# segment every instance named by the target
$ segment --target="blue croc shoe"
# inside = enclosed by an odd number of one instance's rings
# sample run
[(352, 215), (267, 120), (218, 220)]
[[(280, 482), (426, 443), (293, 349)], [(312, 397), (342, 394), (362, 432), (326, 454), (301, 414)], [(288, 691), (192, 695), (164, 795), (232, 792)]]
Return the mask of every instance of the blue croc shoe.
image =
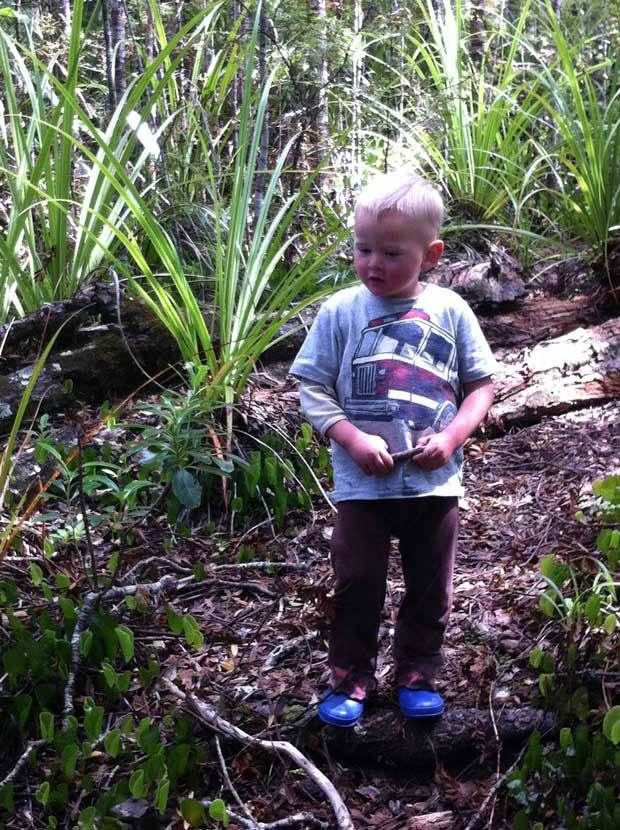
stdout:
[(415, 718), (436, 717), (442, 714), (444, 710), (444, 701), (440, 694), (433, 691), (417, 689), (410, 689), (403, 687), (398, 690), (398, 699), (402, 715), (407, 718)]
[(342, 727), (352, 727), (359, 721), (363, 713), (364, 707), (364, 702), (353, 699), (343, 694), (334, 693), (330, 688), (323, 696), (318, 708), (318, 713), (321, 720), (325, 723), (333, 726)]

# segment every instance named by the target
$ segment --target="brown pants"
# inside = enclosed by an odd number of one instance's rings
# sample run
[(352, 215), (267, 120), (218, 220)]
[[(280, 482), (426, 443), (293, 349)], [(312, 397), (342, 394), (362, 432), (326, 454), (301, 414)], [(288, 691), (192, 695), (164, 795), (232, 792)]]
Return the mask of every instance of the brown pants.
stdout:
[(398, 614), (394, 640), (395, 681), (397, 686), (432, 688), (437, 671), (441, 664), (441, 649), (452, 603), (452, 581), (458, 525), (458, 498), (430, 496), (408, 499), (342, 501), (338, 505), (338, 514), (331, 542), (332, 563), (336, 579), (334, 603), (335, 612), (330, 635), (329, 660), (332, 671), (332, 687), (359, 698), (375, 687), (374, 675), (380, 619), (385, 599), (390, 540), (393, 535), (398, 539), (406, 590)]

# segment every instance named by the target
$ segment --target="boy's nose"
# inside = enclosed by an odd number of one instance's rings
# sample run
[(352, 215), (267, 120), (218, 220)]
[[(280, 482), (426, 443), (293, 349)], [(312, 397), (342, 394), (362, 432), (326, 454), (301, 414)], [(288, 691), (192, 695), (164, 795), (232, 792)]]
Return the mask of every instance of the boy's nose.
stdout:
[(377, 252), (372, 252), (369, 258), (369, 267), (374, 268), (381, 266), (381, 255)]

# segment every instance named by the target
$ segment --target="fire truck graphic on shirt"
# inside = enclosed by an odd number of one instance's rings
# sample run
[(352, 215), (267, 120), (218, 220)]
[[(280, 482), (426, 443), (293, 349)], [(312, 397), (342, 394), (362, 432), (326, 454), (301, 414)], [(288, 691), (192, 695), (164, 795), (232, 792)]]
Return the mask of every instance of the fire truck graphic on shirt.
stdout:
[(363, 330), (352, 360), (352, 395), (345, 399), (345, 414), (353, 420), (390, 421), (395, 419), (404, 420), (415, 431), (430, 428), (434, 431), (441, 431), (454, 417), (457, 411), (457, 398), (455, 389), (448, 379), (457, 377), (455, 340), (452, 335), (432, 322), (425, 312), (412, 310), (373, 319)]

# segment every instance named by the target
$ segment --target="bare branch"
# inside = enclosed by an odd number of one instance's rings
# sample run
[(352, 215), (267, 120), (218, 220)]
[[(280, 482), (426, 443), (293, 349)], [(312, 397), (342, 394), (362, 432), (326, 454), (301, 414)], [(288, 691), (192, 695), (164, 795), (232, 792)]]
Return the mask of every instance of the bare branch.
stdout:
[(164, 677), (163, 681), (167, 688), (178, 698), (183, 700), (188, 708), (196, 718), (219, 733), (245, 744), (257, 746), (266, 751), (285, 754), (292, 759), (325, 794), (334, 812), (338, 827), (342, 830), (354, 830), (354, 826), (349, 812), (340, 795), (324, 773), (313, 764), (297, 748), (287, 741), (276, 741), (262, 740), (254, 737), (220, 717), (215, 710), (189, 693), (185, 693), (172, 682)]

